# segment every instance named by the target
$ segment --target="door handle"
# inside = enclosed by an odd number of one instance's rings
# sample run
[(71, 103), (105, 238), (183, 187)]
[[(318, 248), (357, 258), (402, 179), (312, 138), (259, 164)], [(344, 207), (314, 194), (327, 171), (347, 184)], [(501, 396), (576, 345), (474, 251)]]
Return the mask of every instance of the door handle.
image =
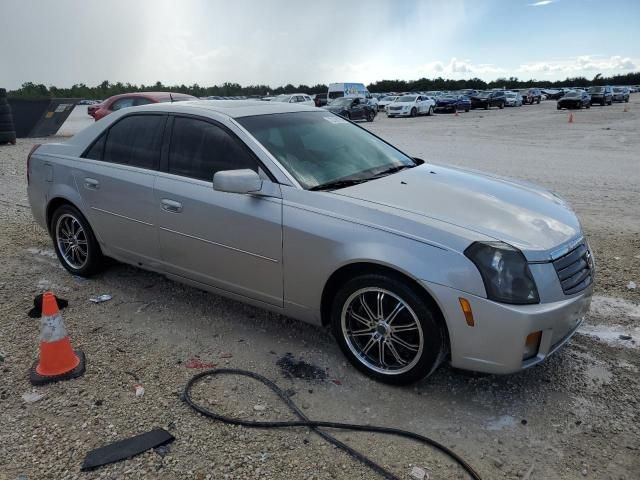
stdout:
[(174, 213), (178, 213), (182, 212), (182, 208), (183, 208), (181, 203), (173, 200), (167, 199), (162, 199), (161, 203), (162, 209), (168, 212)]
[(86, 177), (85, 179), (84, 177), (85, 184), (85, 188), (95, 190), (99, 189), (99, 181), (95, 179)]

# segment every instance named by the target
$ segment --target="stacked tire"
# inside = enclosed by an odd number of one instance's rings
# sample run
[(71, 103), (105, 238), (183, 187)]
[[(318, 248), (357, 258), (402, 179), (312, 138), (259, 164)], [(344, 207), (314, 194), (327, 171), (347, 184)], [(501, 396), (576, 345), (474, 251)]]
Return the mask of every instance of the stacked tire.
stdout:
[(4, 88), (0, 88), (0, 145), (5, 143), (16, 144), (16, 135), (11, 108), (7, 100), (6, 90)]

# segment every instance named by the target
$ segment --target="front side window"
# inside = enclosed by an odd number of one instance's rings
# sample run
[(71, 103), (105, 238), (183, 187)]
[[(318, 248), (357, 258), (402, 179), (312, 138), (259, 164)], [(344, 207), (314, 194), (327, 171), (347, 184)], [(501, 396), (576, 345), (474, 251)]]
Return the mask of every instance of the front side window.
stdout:
[(367, 180), (390, 169), (410, 168), (416, 165), (413, 160), (363, 129), (327, 112), (297, 112), (293, 113), (241, 117), (237, 119), (279, 162), (306, 189), (321, 187), (325, 184), (342, 180)]
[(165, 119), (165, 115), (134, 115), (123, 118), (109, 128), (104, 151), (104, 161), (148, 169), (158, 169)]
[(174, 121), (169, 152), (169, 173), (207, 181), (212, 181), (214, 174), (219, 171), (243, 169), (251, 169), (258, 172), (258, 162), (241, 142), (223, 128), (207, 121), (192, 118), (176, 117)]

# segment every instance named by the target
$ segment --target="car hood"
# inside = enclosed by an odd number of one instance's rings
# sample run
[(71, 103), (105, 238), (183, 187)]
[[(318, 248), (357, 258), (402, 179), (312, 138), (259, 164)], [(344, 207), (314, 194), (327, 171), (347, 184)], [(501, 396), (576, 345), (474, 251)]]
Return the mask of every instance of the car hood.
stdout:
[(396, 215), (418, 215), (455, 225), (510, 244), (522, 250), (530, 261), (548, 261), (552, 252), (581, 235), (581, 226), (575, 214), (564, 201), (549, 191), (531, 184), (487, 174), (454, 168), (427, 164), (351, 187), (334, 191), (338, 195), (347, 196), (368, 203), (371, 208), (392, 209)]

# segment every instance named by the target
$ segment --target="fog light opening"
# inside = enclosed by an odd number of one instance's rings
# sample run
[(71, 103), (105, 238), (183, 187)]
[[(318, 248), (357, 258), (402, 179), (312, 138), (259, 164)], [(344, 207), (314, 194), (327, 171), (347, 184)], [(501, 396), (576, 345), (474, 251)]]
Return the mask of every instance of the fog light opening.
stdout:
[(475, 323), (473, 315), (469, 301), (465, 298), (459, 297), (459, 302), (461, 306), (466, 322), (468, 326), (473, 327), (475, 326)]
[(542, 331), (538, 331), (530, 334), (526, 337), (525, 347), (523, 355), (523, 360), (526, 360), (535, 357), (538, 353), (540, 343), (542, 335)]

